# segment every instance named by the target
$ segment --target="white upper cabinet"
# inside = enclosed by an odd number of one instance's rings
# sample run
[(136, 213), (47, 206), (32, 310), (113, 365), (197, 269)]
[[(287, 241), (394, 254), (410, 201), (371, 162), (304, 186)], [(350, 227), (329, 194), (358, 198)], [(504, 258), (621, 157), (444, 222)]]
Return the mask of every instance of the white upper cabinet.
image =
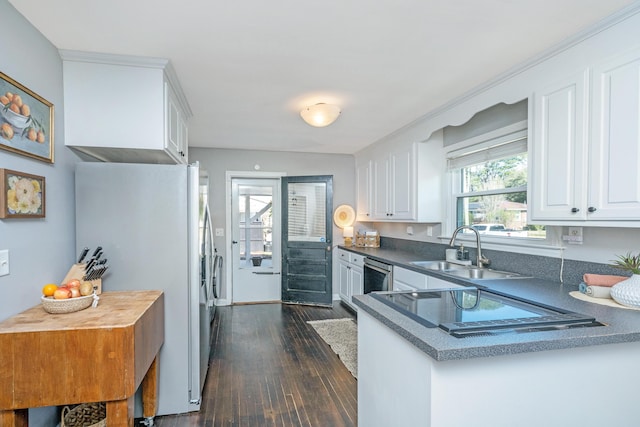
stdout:
[(574, 219), (581, 220), (586, 218), (586, 191), (587, 129), (586, 131), (588, 101), (587, 94), (588, 72), (585, 71), (565, 80), (536, 91), (533, 98), (533, 143), (529, 144), (531, 179), (531, 190), (529, 194), (533, 220), (551, 220)]
[(589, 193), (588, 214), (590, 220), (627, 220), (640, 221), (640, 49), (594, 67), (593, 73), (593, 104), (589, 181)]
[(372, 212), (371, 219), (379, 220), (380, 219), (393, 219), (393, 209), (390, 202), (392, 188), (393, 184), (391, 178), (391, 169), (389, 156), (383, 153), (372, 160)]
[(357, 221), (366, 221), (370, 219), (371, 215), (371, 170), (372, 160), (360, 158), (356, 165), (357, 209)]
[(640, 110), (640, 49), (600, 63), (564, 81), (535, 91), (533, 98), (533, 142), (530, 146), (531, 163), (530, 196), (531, 222), (561, 225), (588, 221), (592, 225), (615, 226), (635, 226), (640, 219)]
[(64, 122), (65, 130), (65, 145), (101, 161), (152, 163), (187, 163), (187, 125), (191, 112), (169, 60), (71, 51), (62, 50), (65, 112)]
[(441, 200), (445, 161), (442, 146), (441, 131), (435, 137), (426, 142), (397, 145), (387, 151), (380, 151), (361, 154), (356, 158), (357, 178), (357, 221), (441, 222), (442, 207)]

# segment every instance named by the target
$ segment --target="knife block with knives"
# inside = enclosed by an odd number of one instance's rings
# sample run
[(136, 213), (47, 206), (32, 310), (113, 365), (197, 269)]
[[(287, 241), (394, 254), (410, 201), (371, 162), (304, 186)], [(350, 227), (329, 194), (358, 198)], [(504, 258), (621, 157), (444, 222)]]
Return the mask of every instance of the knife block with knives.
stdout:
[(108, 268), (107, 259), (105, 258), (101, 260), (100, 259), (103, 254), (102, 247), (98, 246), (91, 257), (88, 261), (84, 261), (89, 251), (88, 247), (84, 248), (76, 263), (72, 266), (63, 280), (63, 284), (73, 279), (77, 279), (92, 284), (96, 294), (101, 294), (102, 282), (101, 277)]
[(85, 277), (86, 271), (87, 263), (76, 263), (70, 268), (62, 282), (63, 284), (73, 279), (77, 279), (86, 282), (91, 283), (94, 289), (96, 294), (101, 294), (102, 281), (101, 278), (90, 280), (82, 279)]

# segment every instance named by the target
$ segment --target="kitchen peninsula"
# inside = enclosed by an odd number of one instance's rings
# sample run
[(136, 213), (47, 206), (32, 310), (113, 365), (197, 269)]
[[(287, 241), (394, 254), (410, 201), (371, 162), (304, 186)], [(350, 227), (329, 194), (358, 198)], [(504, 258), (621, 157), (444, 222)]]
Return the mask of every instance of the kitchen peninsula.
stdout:
[[(422, 269), (421, 273), (449, 281), (454, 285), (476, 286), (594, 317), (605, 326), (457, 338), (436, 327), (428, 327), (369, 295), (354, 296), (354, 303), (358, 308), (358, 423), (369, 426), (408, 425), (433, 426), (563, 426), (638, 425), (635, 416), (635, 384), (640, 383), (640, 371), (636, 368), (640, 345), (640, 311), (606, 307), (577, 300), (568, 294), (578, 286), (531, 278), (484, 280), (465, 280)], [(418, 259), (415, 254), (399, 251), (355, 248), (350, 250), (392, 263), (396, 267), (421, 271), (410, 263)]]

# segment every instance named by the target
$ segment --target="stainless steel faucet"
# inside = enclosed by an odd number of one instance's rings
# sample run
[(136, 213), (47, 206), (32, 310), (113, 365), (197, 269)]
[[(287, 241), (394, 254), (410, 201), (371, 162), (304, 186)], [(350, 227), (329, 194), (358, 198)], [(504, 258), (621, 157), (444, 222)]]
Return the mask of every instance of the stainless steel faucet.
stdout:
[(474, 228), (466, 225), (463, 225), (456, 228), (449, 243), (450, 246), (455, 247), (455, 239), (457, 235), (461, 230), (466, 229), (470, 230), (474, 232), (476, 236), (477, 252), (477, 257), (476, 264), (478, 268), (484, 268), (485, 264), (486, 266), (490, 265), (491, 261), (487, 258), (482, 255), (481, 248), (480, 235), (478, 231)]

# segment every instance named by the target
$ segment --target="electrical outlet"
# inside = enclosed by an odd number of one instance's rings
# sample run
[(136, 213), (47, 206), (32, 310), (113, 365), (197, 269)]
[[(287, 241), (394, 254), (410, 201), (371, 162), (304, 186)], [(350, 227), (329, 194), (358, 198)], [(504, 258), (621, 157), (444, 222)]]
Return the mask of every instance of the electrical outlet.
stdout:
[(9, 250), (0, 250), (0, 276), (4, 276), (9, 274)]
[(568, 234), (562, 236), (562, 239), (570, 244), (576, 244), (581, 245), (583, 242), (583, 231), (582, 227), (568, 227)]
[(569, 235), (575, 237), (582, 237), (583, 234), (582, 227), (568, 227)]
[(224, 235), (224, 229), (222, 228), (216, 228), (215, 231), (215, 236), (218, 237), (223, 237)]

